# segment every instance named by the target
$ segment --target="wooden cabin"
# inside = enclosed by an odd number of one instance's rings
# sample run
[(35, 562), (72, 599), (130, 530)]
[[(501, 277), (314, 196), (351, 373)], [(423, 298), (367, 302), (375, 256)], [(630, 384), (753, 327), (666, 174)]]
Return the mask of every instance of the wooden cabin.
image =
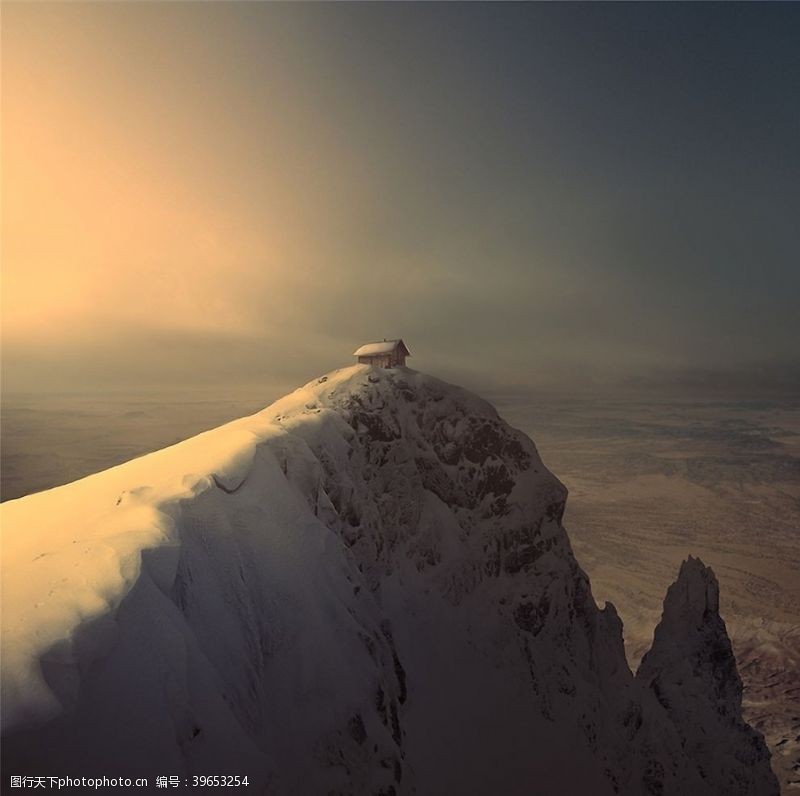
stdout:
[(412, 355), (402, 339), (388, 340), (384, 339), (383, 341), (370, 343), (363, 345), (354, 352), (359, 364), (368, 364), (386, 368), (390, 368), (398, 366), (405, 366), (406, 357)]

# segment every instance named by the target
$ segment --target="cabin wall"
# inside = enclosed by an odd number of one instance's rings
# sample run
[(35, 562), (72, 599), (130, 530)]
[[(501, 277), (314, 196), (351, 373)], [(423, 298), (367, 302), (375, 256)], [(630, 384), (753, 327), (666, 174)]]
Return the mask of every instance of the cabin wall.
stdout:
[(391, 355), (389, 354), (382, 354), (376, 355), (359, 356), (358, 359), (359, 364), (365, 364), (387, 368), (392, 366)]
[(361, 356), (358, 357), (358, 363), (387, 368), (405, 364), (405, 356), (398, 352), (391, 352), (393, 353)]

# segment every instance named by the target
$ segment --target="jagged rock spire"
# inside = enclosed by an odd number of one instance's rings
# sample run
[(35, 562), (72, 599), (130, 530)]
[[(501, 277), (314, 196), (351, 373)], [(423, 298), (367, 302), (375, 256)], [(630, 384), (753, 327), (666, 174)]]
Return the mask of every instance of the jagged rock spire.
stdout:
[(651, 690), (685, 741), (685, 752), (695, 763), (703, 779), (710, 784), (713, 792), (732, 796), (750, 794), (778, 794), (778, 786), (769, 764), (770, 756), (762, 736), (742, 720), (742, 684), (725, 624), (719, 612), (719, 586), (713, 571), (699, 559), (690, 556), (681, 566), (677, 580), (668, 588), (661, 621), (655, 631), (653, 645), (642, 661), (636, 676), (640, 683)]

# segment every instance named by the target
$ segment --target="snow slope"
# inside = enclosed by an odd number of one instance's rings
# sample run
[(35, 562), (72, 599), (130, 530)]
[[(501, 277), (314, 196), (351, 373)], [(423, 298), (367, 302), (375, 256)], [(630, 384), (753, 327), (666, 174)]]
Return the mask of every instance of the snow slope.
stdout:
[[(254, 793), (407, 793), (716, 794), (720, 778), (736, 768), (740, 743), (748, 743), (755, 775), (741, 793), (777, 793), (763, 739), (743, 724), (736, 704), (726, 725), (700, 722), (717, 733), (713, 746), (687, 741), (686, 711), (666, 709), (642, 671), (636, 680), (625, 663), (621, 624), (611, 604), (599, 611), (561, 523), (567, 491), (543, 466), (531, 440), (505, 424), (490, 405), (467, 392), (411, 370), (356, 366), (321, 377), (255, 415), (72, 484), (3, 504), (2, 704), (4, 769), (7, 773), (136, 776), (215, 774), (249, 775)], [(713, 661), (699, 654), (691, 682), (707, 682)]]

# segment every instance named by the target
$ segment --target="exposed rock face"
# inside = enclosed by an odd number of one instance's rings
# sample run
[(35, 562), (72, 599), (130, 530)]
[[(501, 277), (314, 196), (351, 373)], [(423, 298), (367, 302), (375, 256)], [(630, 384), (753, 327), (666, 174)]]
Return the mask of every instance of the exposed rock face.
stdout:
[(641, 662), (635, 679), (651, 690), (683, 738), (686, 752), (695, 762), (701, 775), (714, 792), (733, 796), (754, 793), (778, 793), (778, 786), (770, 767), (770, 756), (762, 736), (742, 720), (742, 684), (724, 622), (719, 613), (719, 588), (713, 570), (691, 556), (682, 564), (678, 578), (670, 587), (665, 598), (662, 619), (655, 631), (653, 646)]
[[(711, 758), (689, 724), (707, 683), (705, 662), (675, 686), (668, 672), (660, 691), (649, 686), (661, 676), (659, 636), (652, 654), (653, 676), (632, 677), (624, 656), (621, 623), (612, 605), (598, 609), (561, 524), (567, 490), (544, 466), (531, 439), (505, 424), (489, 404), (458, 388), (410, 370), (358, 366), (320, 378), (256, 415), (143, 459), (44, 495), (5, 504), (13, 533), (42, 535), (43, 517), (71, 505), (71, 513), (48, 530), (48, 563), (54, 582), (65, 568), (125, 555), (125, 580), (103, 585), (100, 613), (53, 612), (44, 599), (30, 622), (62, 623), (52, 645), (43, 650), (40, 635), (20, 634), (14, 668), (3, 676), (8, 711), (6, 759), (33, 772), (164, 774), (248, 773), (260, 792), (287, 794), (648, 794), (710, 796), (725, 793), (772, 794), (763, 743), (741, 720), (737, 699), (741, 689), (721, 619), (715, 635), (698, 635), (692, 653), (718, 663), (713, 682), (726, 711), (716, 725), (703, 713), (702, 724), (719, 743)], [(29, 546), (16, 558), (25, 577), (7, 602), (12, 623), (37, 574)], [(130, 569), (130, 540), (145, 509), (156, 530), (138, 542), (139, 570)], [(765, 776), (741, 780), (742, 753), (753, 748)], [(227, 452), (220, 460), (200, 456), (214, 446)], [(74, 548), (77, 533), (88, 534), (91, 544)], [(161, 486), (155, 467), (175, 477)], [(46, 592), (53, 584), (45, 580), (33, 590)], [(718, 790), (732, 781), (739, 791)]]

